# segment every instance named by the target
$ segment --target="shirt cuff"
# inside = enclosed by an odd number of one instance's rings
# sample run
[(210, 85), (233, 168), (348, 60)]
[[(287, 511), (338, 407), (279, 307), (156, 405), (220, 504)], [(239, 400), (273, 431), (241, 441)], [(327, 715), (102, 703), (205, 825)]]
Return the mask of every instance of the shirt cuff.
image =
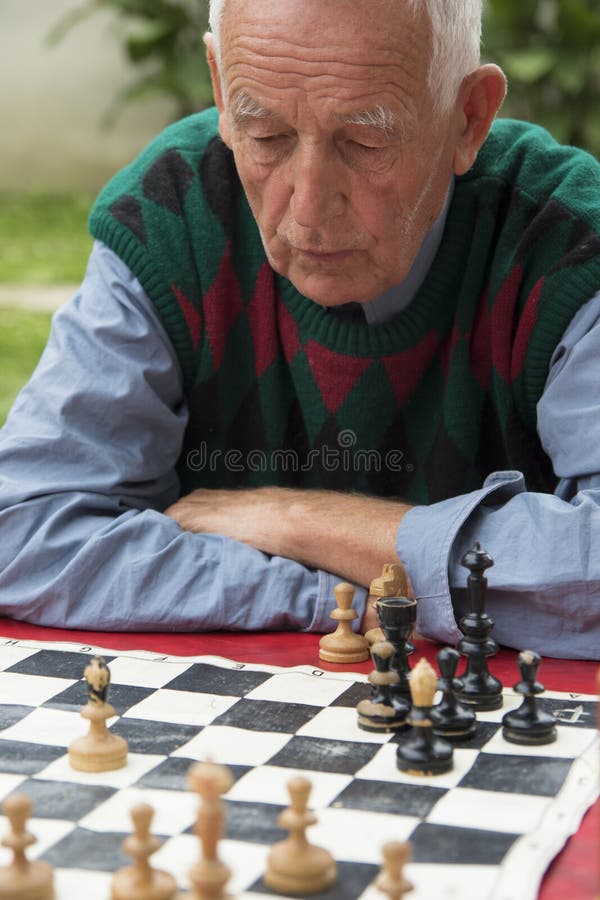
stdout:
[(454, 645), (462, 637), (455, 618), (450, 595), (449, 574), (449, 563), (454, 543), (462, 527), (476, 507), (487, 502), (504, 502), (526, 489), (522, 473), (513, 471), (500, 471), (490, 475), (479, 490), (430, 505), (413, 507), (403, 518), (397, 533), (397, 552), (408, 573), (417, 602), (417, 631), (424, 636), (443, 643)]
[[(333, 588), (344, 579), (319, 569), (317, 595), (313, 619), (303, 631), (309, 632), (326, 633), (334, 631), (338, 624), (330, 618), (331, 611), (337, 607)], [(355, 590), (352, 607), (358, 614), (357, 618), (351, 622), (353, 631), (358, 631), (364, 615), (368, 593), (366, 589), (355, 585)]]

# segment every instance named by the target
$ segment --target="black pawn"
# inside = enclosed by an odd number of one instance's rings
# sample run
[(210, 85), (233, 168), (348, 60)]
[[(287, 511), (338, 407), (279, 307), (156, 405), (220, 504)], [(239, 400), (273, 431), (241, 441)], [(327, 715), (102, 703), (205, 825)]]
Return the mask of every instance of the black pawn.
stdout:
[(459, 700), (476, 710), (492, 710), (500, 708), (503, 703), (501, 682), (489, 673), (487, 658), (497, 654), (498, 644), (489, 636), (494, 624), (485, 611), (485, 599), (487, 587), (487, 579), (484, 574), (485, 569), (493, 565), (493, 559), (477, 542), (472, 550), (468, 551), (462, 559), (462, 563), (470, 572), (467, 582), (470, 605), (470, 612), (460, 620), (460, 628), (464, 636), (458, 643), (457, 648), (466, 658), (467, 667), (462, 677), (463, 687), (457, 694)]
[(502, 718), (504, 739), (512, 743), (528, 745), (538, 745), (551, 743), (557, 738), (556, 723), (554, 716), (538, 708), (536, 697), (544, 691), (543, 685), (536, 680), (538, 668), (541, 660), (540, 655), (534, 651), (526, 650), (519, 654), (518, 663), (521, 674), (521, 681), (515, 685), (514, 690), (523, 696), (523, 702), (517, 710), (507, 712)]
[(378, 618), (386, 640), (392, 644), (394, 652), (390, 667), (398, 674), (398, 681), (391, 688), (392, 697), (399, 710), (410, 705), (410, 690), (408, 677), (410, 672), (408, 661), (408, 655), (414, 651), (414, 646), (410, 641), (416, 622), (417, 604), (415, 599), (404, 597), (386, 597), (378, 600), (376, 606)]
[(375, 668), (369, 675), (369, 681), (373, 687), (371, 699), (363, 699), (357, 704), (358, 722), (359, 727), (366, 731), (381, 732), (395, 731), (405, 726), (410, 704), (404, 698), (401, 703), (392, 698), (391, 689), (393, 685), (397, 684), (399, 677), (395, 671), (391, 671), (390, 666), (394, 652), (392, 644), (386, 641), (379, 641), (371, 647), (371, 653)]
[(431, 714), (435, 734), (439, 735), (449, 740), (467, 740), (475, 734), (476, 726), (476, 716), (474, 710), (459, 703), (455, 693), (463, 688), (463, 683), (461, 679), (455, 678), (456, 669), (461, 655), (451, 647), (441, 648), (437, 655), (437, 660), (441, 675), (437, 685), (438, 689), (443, 692), (440, 703), (433, 707)]
[(412, 705), (407, 721), (411, 728), (406, 734), (399, 737), (397, 752), (397, 767), (402, 771), (419, 776), (437, 775), (450, 771), (453, 764), (453, 748), (448, 742), (434, 733), (430, 714), (437, 685), (437, 678), (433, 668), (423, 657), (411, 672), (410, 684), (412, 699)]

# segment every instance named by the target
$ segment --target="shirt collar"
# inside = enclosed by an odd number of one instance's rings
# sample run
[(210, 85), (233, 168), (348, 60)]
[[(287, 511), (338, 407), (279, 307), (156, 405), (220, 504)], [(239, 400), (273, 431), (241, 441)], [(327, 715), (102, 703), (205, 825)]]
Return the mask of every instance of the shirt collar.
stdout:
[(454, 178), (449, 189), (444, 207), (440, 215), (424, 239), (411, 268), (405, 279), (399, 284), (395, 285), (383, 294), (368, 303), (361, 304), (367, 324), (382, 324), (392, 319), (406, 308), (411, 302), (422, 285), (440, 246), (454, 190)]

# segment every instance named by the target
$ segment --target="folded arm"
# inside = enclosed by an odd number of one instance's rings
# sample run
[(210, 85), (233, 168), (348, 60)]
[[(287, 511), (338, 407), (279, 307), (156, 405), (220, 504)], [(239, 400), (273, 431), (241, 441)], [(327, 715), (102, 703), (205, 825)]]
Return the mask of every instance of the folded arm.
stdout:
[[(0, 614), (51, 626), (116, 630), (301, 629), (328, 630), (336, 576), (254, 548), (220, 534), (190, 534), (161, 511), (176, 500), (179, 490), (175, 469), (187, 420), (178, 365), (166, 336), (139, 284), (108, 249), (96, 245), (80, 293), (56, 314), (49, 343), (31, 380), (18, 397), (0, 439)], [(356, 604), (362, 613), (366, 592), (357, 591)]]

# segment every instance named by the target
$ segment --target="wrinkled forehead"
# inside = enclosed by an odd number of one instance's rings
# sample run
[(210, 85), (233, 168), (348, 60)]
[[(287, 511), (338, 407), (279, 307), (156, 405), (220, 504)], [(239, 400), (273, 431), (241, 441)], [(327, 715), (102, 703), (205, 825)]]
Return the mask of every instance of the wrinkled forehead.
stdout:
[(341, 91), (354, 85), (378, 82), (414, 92), (420, 87), (426, 88), (430, 55), (430, 31), (428, 23), (423, 17), (417, 17), (402, 0), (228, 0), (222, 25), (221, 38), (222, 75), (227, 84), (249, 78), (259, 84), (274, 78), (295, 81), (311, 87), (318, 78), (324, 86), (328, 78)]

